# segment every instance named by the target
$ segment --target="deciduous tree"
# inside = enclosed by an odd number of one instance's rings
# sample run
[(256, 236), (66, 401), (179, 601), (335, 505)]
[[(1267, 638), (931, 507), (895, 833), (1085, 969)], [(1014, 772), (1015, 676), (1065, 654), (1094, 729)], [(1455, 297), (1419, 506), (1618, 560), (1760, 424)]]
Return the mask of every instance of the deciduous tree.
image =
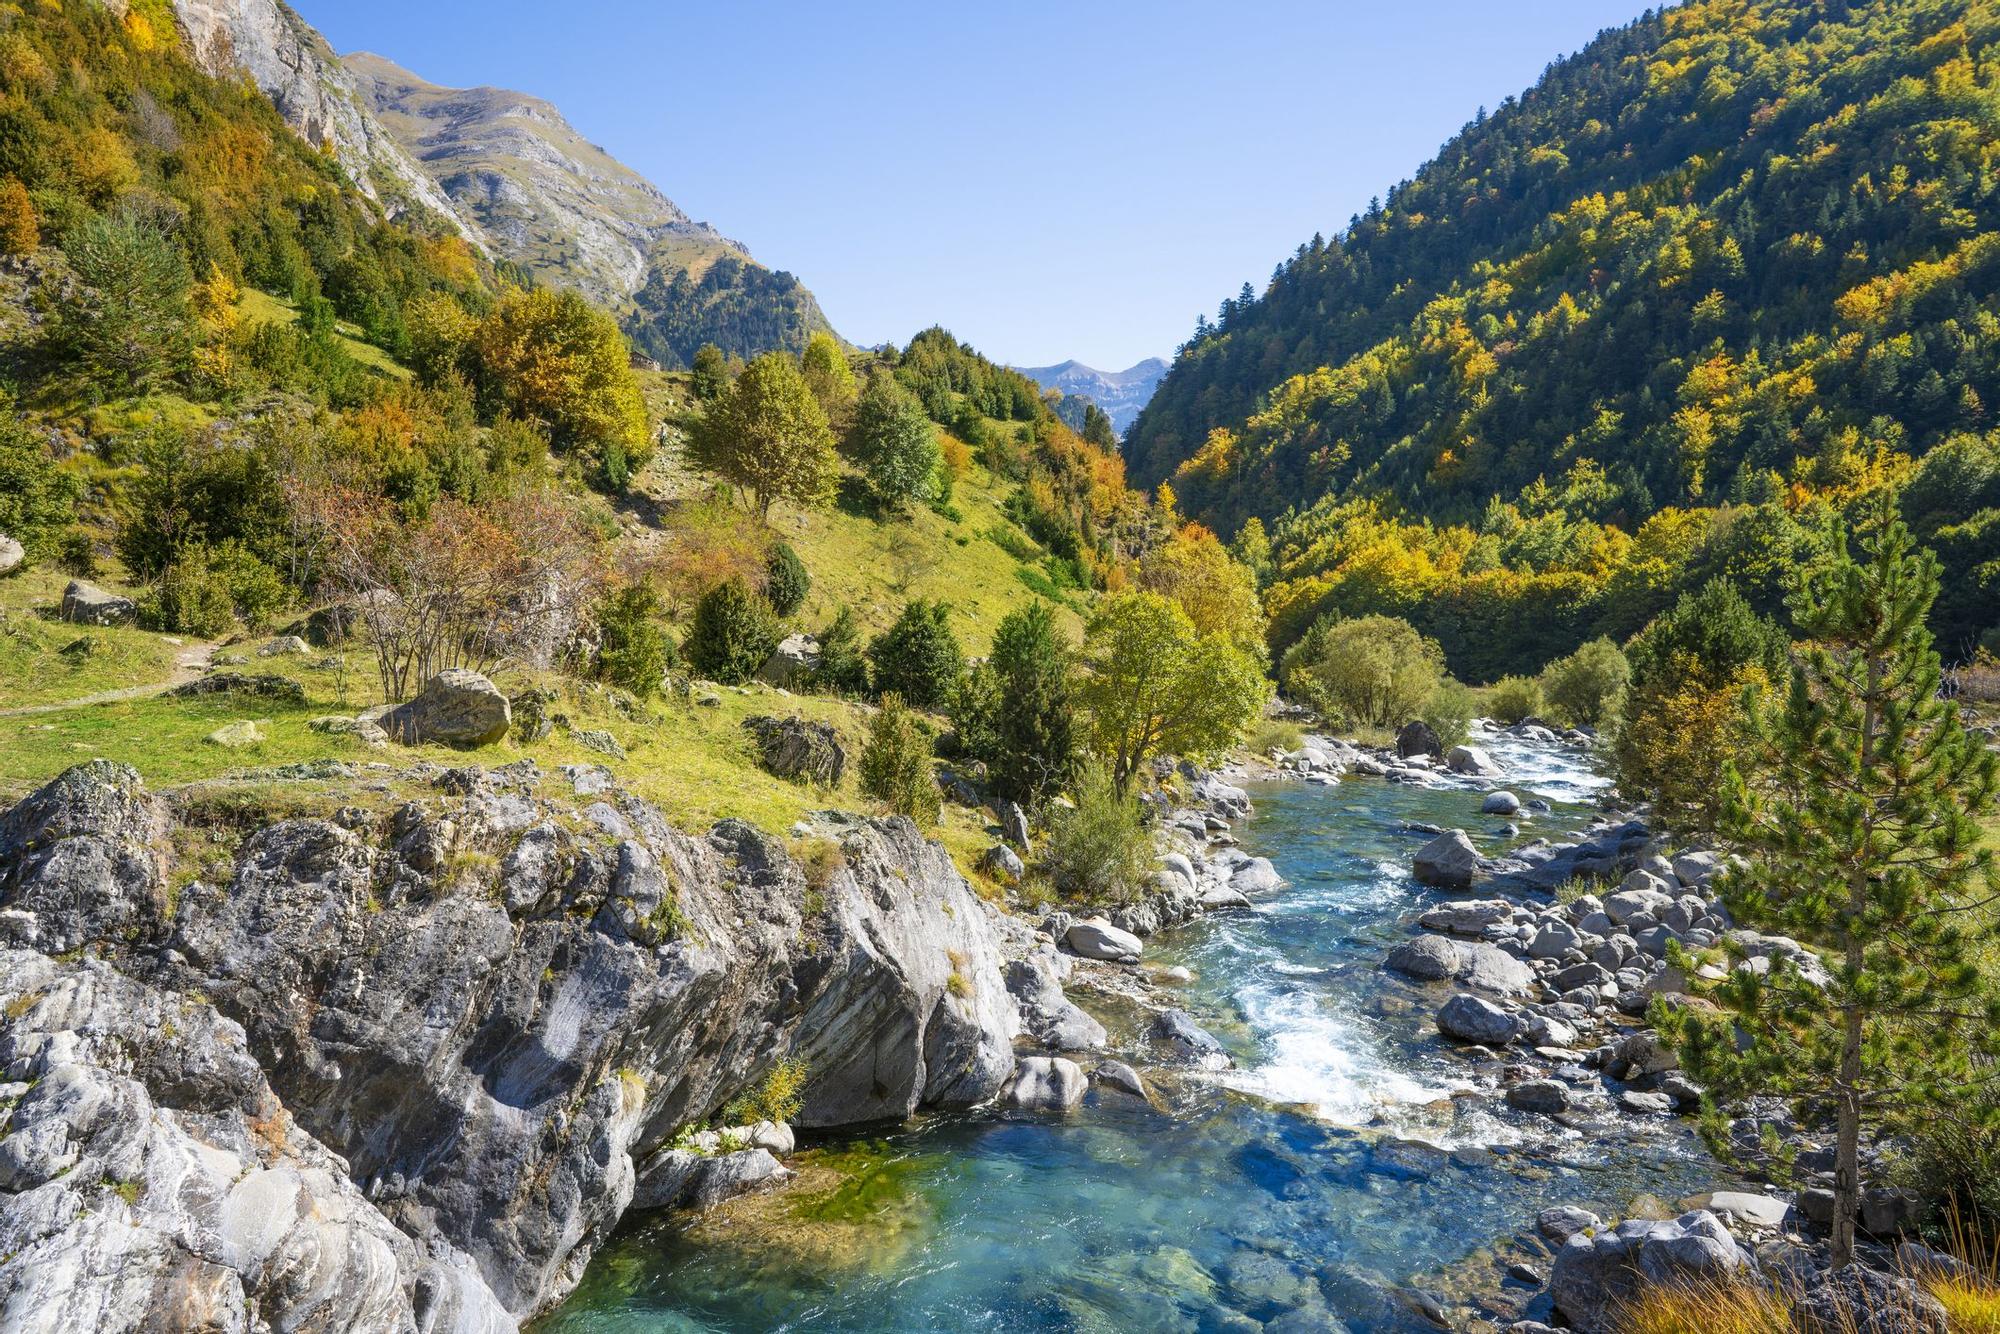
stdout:
[(782, 499), (809, 506), (825, 503), (831, 493), (835, 470), (833, 439), (825, 414), (791, 357), (775, 351), (753, 360), (724, 395), (712, 403), (690, 432), (688, 451), (691, 461), (749, 496), (758, 515), (767, 515), (772, 502)]

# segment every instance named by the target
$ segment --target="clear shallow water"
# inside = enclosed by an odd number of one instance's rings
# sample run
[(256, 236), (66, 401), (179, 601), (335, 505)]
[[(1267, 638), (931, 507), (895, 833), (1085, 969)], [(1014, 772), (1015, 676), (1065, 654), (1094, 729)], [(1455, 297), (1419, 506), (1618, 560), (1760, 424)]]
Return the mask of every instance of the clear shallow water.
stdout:
[[(1439, 1046), (1429, 1017), (1447, 992), (1406, 986), (1380, 971), (1379, 960), (1430, 897), (1407, 878), (1408, 857), (1424, 837), (1404, 831), (1405, 820), (1465, 827), (1489, 848), (1501, 846), (1500, 821), (1478, 815), (1480, 793), (1464, 787), (1419, 788), (1354, 777), (1336, 786), (1272, 785), (1253, 790), (1259, 815), (1241, 834), (1246, 849), (1270, 856), (1291, 884), (1250, 912), (1201, 921), (1152, 941), (1148, 960), (1184, 963), (1197, 973), (1183, 1003), (1235, 1052), (1238, 1070), (1167, 1084), (1172, 1114), (1096, 1091), (1075, 1116), (934, 1118), (879, 1135), (836, 1137), (802, 1158), (803, 1189), (741, 1201), (701, 1221), (675, 1216), (634, 1219), (595, 1260), (576, 1294), (538, 1332), (683, 1330), (1252, 1330), (1290, 1310), (1343, 1321), (1353, 1330), (1431, 1329), (1384, 1298), (1381, 1285), (1423, 1281), (1519, 1231), (1541, 1207), (1578, 1202), (1615, 1212), (1642, 1190), (1670, 1199), (1713, 1183), (1715, 1170), (1673, 1122), (1587, 1136), (1471, 1095), (1472, 1067)], [(1588, 821), (1579, 805), (1600, 785), (1573, 754), (1501, 741), (1490, 745), (1522, 800), (1539, 794), (1557, 807), (1524, 826), (1524, 836), (1565, 836)]]

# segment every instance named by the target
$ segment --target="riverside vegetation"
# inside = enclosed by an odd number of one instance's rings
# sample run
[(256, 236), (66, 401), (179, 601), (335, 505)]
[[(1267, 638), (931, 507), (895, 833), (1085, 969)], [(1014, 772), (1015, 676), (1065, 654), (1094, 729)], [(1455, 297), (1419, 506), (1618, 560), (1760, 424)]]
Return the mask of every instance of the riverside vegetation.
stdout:
[[(1278, 872), (1233, 845), (1249, 796), (1202, 767), (1236, 753), (1332, 784), (1350, 770), (1445, 792), (1496, 777), (1481, 739), (1579, 747), (1651, 821), (1647, 854), (1698, 844), (1697, 905), (1644, 902), (1631, 953), (1588, 873), (1533, 888), (1470, 960), (1550, 965), (1494, 1016), (1495, 1043), (1622, 1025), (1590, 1070), (1624, 1069), (1626, 1038), (1648, 1042), (1728, 1169), (1799, 1190), (1787, 1228), (1816, 1278), (1810, 1303), (1775, 1263), (1664, 1266), (1700, 1280), (1552, 1303), (1570, 1320), (1779, 1328), (1901, 1301), (1914, 1329), (1995, 1300), (1967, 1237), (2000, 1237), (1995, 701), (2000, 694), (2000, 437), (1984, 424), (1994, 373), (1991, 157), (2000, 12), (1965, 1), (1691, 3), (1602, 35), (1351, 224), (1203, 320), (1121, 448), (1107, 419), (929, 327), (898, 348), (845, 345), (787, 275), (651, 278), (632, 312), (602, 308), (603, 270), (565, 280), (560, 255), (522, 266), (303, 139), (254, 85), (194, 58), (187, 5), (69, 1), (0, 8), (0, 756), (0, 928), (8, 1039), (0, 1177), (21, 1244), (0, 1252), (0, 1313), (136, 1329), (211, 1307), (372, 1328), (512, 1328), (572, 1290), (630, 1208), (709, 1207), (784, 1182), (802, 1130), (993, 1105), (1042, 1116), (1119, 1090), (1168, 1105), (1236, 1060), (1141, 962), (1157, 932), (1275, 891)], [(1509, 831), (1489, 858), (1461, 831), (1420, 853), (1416, 879), (1451, 894), (1506, 867), (1580, 864)], [(1298, 1293), (1242, 1260), (1225, 1286), (1263, 1321), (1383, 1298), (1322, 1274)], [(1744, 1253), (1709, 1215), (1595, 1238), (1724, 1260)], [(1069, 1057), (1115, 1053), (1099, 1008), (1169, 1072)], [(1590, 950), (1650, 961), (1629, 995)], [(200, 1192), (172, 1201), (152, 1184), (199, 1160)], [(790, 311), (770, 326), (741, 301), (768, 284)], [(1557, 1095), (1511, 1072), (1510, 1111)], [(1831, 1129), (1825, 1164), (1785, 1139)], [(1599, 872), (1634, 860), (1609, 825)], [(1889, 1274), (1897, 1234), (1929, 1244)], [(1494, 815), (1540, 815), (1493, 791)]]

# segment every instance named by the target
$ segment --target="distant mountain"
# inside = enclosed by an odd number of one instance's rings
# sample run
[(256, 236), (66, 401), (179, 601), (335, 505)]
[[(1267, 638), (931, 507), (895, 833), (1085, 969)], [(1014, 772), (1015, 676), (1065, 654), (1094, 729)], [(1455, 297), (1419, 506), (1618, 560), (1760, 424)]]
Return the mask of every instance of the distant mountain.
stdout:
[(308, 142), (330, 149), (356, 183), (394, 218), (416, 210), (440, 215), (493, 257), (511, 262), (540, 282), (576, 288), (615, 311), (639, 349), (671, 366), (685, 366), (704, 341), (745, 357), (776, 348), (801, 349), (811, 333), (829, 327), (813, 295), (793, 275), (760, 266), (741, 244), (689, 216), (650, 182), (577, 133), (551, 103), (526, 94), (493, 88), (445, 89), (369, 52), (339, 58), (315, 29), (280, 0), (172, 0), (174, 15), (198, 61), (212, 74), (245, 73)]
[(1112, 372), (1100, 371), (1074, 360), (1047, 367), (1017, 369), (1044, 387), (1058, 390), (1067, 395), (1087, 398), (1096, 403), (1111, 419), (1114, 429), (1122, 435), (1150, 399), (1168, 369), (1168, 363), (1161, 358), (1148, 358), (1122, 371)]
[(551, 103), (527, 94), (489, 87), (460, 89), (437, 86), (378, 55), (357, 52), (342, 62), (377, 117), (502, 255), (545, 281), (573, 286), (621, 313), (629, 333), (643, 350), (670, 365), (686, 365), (704, 341), (746, 356), (779, 347), (800, 350), (811, 333), (829, 327), (812, 294), (790, 275), (758, 266), (744, 246), (688, 215), (650, 182), (581, 136)]

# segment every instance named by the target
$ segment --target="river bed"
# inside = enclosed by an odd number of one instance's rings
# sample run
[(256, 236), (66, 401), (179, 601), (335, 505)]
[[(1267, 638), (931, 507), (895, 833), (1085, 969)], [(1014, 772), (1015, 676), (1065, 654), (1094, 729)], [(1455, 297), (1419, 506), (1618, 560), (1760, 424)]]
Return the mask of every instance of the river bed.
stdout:
[[(1100, 1088), (1069, 1118), (996, 1114), (926, 1118), (878, 1133), (824, 1136), (796, 1160), (802, 1180), (786, 1192), (736, 1201), (711, 1215), (634, 1217), (594, 1260), (577, 1292), (537, 1332), (804, 1330), (1434, 1330), (1391, 1289), (1532, 1291), (1487, 1257), (1550, 1205), (1580, 1204), (1617, 1217), (1642, 1192), (1669, 1201), (1714, 1184), (1718, 1171), (1679, 1120), (1606, 1115), (1572, 1129), (1475, 1092), (1475, 1067), (1438, 1040), (1431, 1017), (1448, 990), (1405, 984), (1378, 966), (1431, 896), (1408, 877), (1412, 822), (1465, 827), (1488, 853), (1511, 842), (1470, 784), (1421, 787), (1352, 776), (1332, 786), (1272, 782), (1251, 788), (1258, 815), (1238, 831), (1246, 850), (1270, 857), (1289, 883), (1251, 911), (1205, 918), (1149, 941), (1148, 963), (1184, 964), (1196, 974), (1180, 1001), (1232, 1049), (1235, 1070), (1161, 1078), (1161, 1108)], [(1520, 835), (1563, 838), (1585, 827), (1599, 782), (1579, 752), (1500, 739), (1492, 747), (1514, 792), (1551, 803)], [(1132, 1039), (1109, 1012), (1115, 1047)]]

